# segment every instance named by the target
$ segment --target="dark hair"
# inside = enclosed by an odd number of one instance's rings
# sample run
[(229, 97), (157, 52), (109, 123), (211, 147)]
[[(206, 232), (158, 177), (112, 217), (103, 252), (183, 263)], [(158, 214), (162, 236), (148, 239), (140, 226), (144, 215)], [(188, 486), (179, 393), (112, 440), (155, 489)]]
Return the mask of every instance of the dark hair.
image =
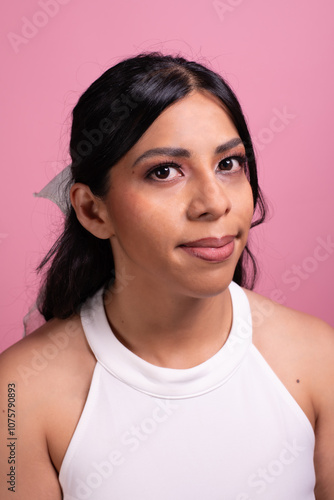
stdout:
[[(181, 99), (196, 89), (208, 91), (220, 99), (231, 118), (245, 146), (248, 161), (247, 174), (253, 193), (254, 207), (257, 217), (252, 223), (252, 227), (262, 223), (265, 217), (265, 204), (259, 187), (254, 152), (250, 136), (242, 110), (234, 93), (221, 76), (201, 64), (179, 57), (154, 52), (140, 54), (135, 57), (123, 60), (102, 74), (83, 94), (74, 108), (70, 145), (70, 152), (72, 160), (72, 181), (87, 184), (95, 195), (103, 198), (109, 190), (108, 175), (110, 170), (135, 144), (166, 107)], [(38, 271), (49, 263), (45, 278), (39, 294), (38, 303), (39, 310), (47, 320), (53, 317), (66, 318), (78, 310), (78, 306), (103, 286), (111, 282), (115, 276), (113, 256), (109, 240), (98, 239), (85, 229), (78, 221), (73, 207), (69, 206), (62, 234), (40, 264)], [(255, 260), (247, 245), (237, 264), (233, 279), (237, 284), (253, 289), (257, 272)]]

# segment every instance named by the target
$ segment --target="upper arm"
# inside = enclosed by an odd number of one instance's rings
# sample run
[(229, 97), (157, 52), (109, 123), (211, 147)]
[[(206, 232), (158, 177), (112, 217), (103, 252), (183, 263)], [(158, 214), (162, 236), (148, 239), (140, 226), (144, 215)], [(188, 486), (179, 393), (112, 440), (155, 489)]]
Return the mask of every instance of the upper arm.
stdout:
[(39, 500), (61, 500), (62, 496), (56, 472), (50, 459), (44, 429), (45, 425), (43, 403), (45, 399), (44, 389), (41, 383), (43, 377), (30, 378), (28, 382), (21, 377), (18, 367), (27, 363), (26, 351), (30, 352), (29, 343), (18, 343), (0, 356), (0, 499), (5, 500), (9, 499), (24, 500), (30, 499)]
[(312, 389), (314, 396), (314, 404), (316, 411), (316, 421), (315, 434), (316, 438), (314, 459), (316, 475), (316, 485), (315, 492), (317, 500), (332, 500), (334, 497), (334, 329), (320, 320), (317, 324), (316, 338), (317, 342), (314, 351), (314, 385)]

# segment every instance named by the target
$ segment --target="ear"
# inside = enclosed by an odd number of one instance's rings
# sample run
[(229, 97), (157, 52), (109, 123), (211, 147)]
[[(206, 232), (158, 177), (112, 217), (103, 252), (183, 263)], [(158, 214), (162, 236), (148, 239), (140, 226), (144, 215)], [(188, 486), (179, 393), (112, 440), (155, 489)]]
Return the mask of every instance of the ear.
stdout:
[(76, 213), (78, 219), (82, 226), (95, 236), (101, 239), (108, 239), (114, 234), (113, 231), (112, 226), (105, 203), (99, 198), (95, 196), (87, 185), (80, 183), (76, 183), (71, 187), (70, 194), (71, 203)]

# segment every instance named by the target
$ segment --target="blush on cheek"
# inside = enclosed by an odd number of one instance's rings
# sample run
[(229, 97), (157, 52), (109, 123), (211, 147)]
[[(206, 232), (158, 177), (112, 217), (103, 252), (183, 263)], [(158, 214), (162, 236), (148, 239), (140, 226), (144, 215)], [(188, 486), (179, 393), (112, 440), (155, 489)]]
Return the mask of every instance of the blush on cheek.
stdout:
[(157, 206), (153, 207), (147, 198), (136, 191), (124, 189), (115, 194), (111, 194), (108, 206), (109, 215), (115, 229), (116, 237), (121, 240), (130, 238), (134, 241), (141, 237), (141, 243), (144, 243), (153, 226), (159, 225), (159, 215), (157, 212)]
[(246, 178), (244, 183), (235, 190), (233, 194), (232, 205), (232, 212), (238, 213), (244, 224), (250, 223), (252, 219), (254, 212), (254, 207), (252, 190), (250, 185)]

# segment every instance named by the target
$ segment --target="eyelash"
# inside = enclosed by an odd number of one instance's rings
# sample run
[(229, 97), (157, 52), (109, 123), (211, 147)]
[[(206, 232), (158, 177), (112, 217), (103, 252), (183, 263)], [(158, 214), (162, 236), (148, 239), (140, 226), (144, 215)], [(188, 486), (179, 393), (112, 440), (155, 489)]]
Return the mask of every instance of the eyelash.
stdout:
[[(163, 182), (163, 180), (152, 179), (151, 175), (156, 171), (165, 166), (174, 168), (180, 172), (181, 170), (181, 166), (173, 161), (167, 161), (169, 160), (161, 162), (155, 166), (146, 173), (146, 178), (153, 180), (157, 182)], [(218, 164), (219, 166), (223, 162), (227, 160), (237, 160), (241, 167), (234, 171), (225, 170), (226, 174), (234, 174), (240, 171), (240, 169), (245, 168), (247, 164), (247, 155), (232, 155), (227, 157), (220, 160)], [(221, 171), (224, 172), (224, 170)]]

